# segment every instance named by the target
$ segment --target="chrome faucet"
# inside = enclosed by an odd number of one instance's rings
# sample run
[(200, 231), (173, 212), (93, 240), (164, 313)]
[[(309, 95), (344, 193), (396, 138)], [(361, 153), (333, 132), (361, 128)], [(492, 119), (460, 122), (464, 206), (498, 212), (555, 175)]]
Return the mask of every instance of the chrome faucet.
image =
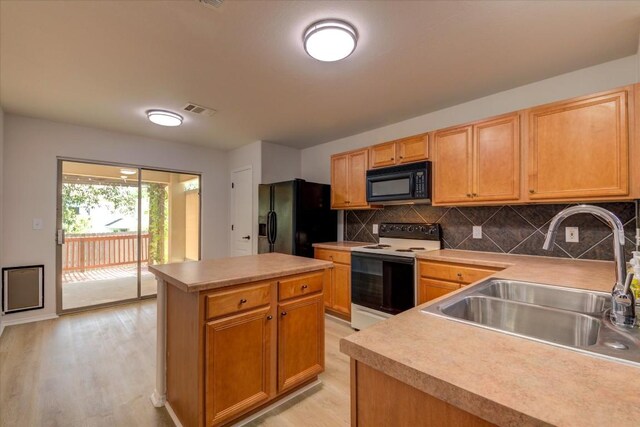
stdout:
[(634, 296), (630, 289), (630, 283), (633, 276), (632, 273), (626, 274), (626, 264), (624, 256), (624, 246), (625, 238), (623, 226), (620, 220), (611, 212), (600, 207), (589, 205), (578, 205), (566, 208), (553, 217), (550, 224), (543, 247), (546, 250), (551, 250), (556, 237), (558, 226), (567, 218), (575, 214), (586, 213), (592, 214), (605, 221), (611, 228), (613, 232), (613, 239), (616, 280), (612, 290), (612, 320), (616, 325), (625, 326), (634, 326), (636, 322), (635, 304)]

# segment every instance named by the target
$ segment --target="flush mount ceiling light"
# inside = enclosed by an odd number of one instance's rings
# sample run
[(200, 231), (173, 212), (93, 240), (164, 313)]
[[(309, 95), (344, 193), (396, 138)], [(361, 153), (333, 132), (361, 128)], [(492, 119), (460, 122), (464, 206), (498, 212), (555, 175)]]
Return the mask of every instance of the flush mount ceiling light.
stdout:
[(303, 37), (305, 51), (312, 57), (320, 61), (327, 62), (337, 61), (348, 57), (355, 49), (358, 38), (357, 30), (350, 24), (344, 21), (332, 19), (328, 19), (315, 22), (306, 29)]
[(178, 114), (167, 111), (161, 110), (150, 110), (146, 112), (146, 113), (149, 120), (154, 123), (159, 125), (173, 127), (181, 125), (184, 118)]

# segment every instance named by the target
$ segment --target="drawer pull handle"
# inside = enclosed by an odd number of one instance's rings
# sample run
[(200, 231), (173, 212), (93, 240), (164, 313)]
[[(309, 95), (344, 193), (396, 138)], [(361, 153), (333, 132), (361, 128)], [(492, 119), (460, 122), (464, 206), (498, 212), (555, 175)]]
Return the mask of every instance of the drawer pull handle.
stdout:
[(245, 299), (241, 299), (240, 301), (240, 305), (241, 304), (247, 303), (247, 300)]
[(284, 310), (282, 313), (281, 311), (281, 316), (286, 316), (287, 314), (286, 310), (285, 312)]
[(304, 284), (300, 287), (303, 289), (303, 290), (308, 288), (308, 285)]
[(272, 320), (273, 316), (272, 318), (272, 315), (269, 315), (265, 318), (268, 320)]

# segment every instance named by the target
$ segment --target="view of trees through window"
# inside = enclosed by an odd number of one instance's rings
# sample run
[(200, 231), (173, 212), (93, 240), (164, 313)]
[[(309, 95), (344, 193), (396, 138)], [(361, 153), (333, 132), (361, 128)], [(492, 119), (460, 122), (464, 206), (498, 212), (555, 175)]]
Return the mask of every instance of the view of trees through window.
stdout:
[[(137, 233), (138, 219), (137, 213), (138, 205), (138, 185), (123, 185), (119, 183), (104, 183), (96, 184), (65, 182), (62, 185), (62, 192), (63, 210), (62, 215), (63, 227), (68, 235), (118, 233)], [(141, 202), (142, 211), (141, 222), (141, 233), (149, 233), (149, 241), (148, 254), (150, 264), (158, 264), (166, 262), (166, 248), (168, 229), (168, 208), (167, 185), (156, 183), (142, 183)]]

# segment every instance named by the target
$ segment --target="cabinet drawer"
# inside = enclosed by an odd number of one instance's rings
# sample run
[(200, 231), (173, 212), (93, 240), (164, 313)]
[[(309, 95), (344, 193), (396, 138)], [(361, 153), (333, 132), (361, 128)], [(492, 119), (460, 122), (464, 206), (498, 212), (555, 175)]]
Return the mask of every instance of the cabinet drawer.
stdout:
[(420, 261), (420, 276), (443, 280), (447, 280), (459, 282), (465, 284), (470, 284), (503, 269), (492, 267), (479, 267), (462, 264), (451, 264), (438, 262), (424, 261)]
[(315, 258), (318, 259), (335, 262), (336, 263), (346, 264), (350, 265), (351, 261), (351, 253), (348, 251), (338, 251), (316, 248), (315, 251)]
[(270, 283), (265, 283), (258, 285), (250, 286), (228, 291), (224, 291), (206, 296), (207, 318), (208, 319), (238, 312), (249, 309), (270, 304)]
[(279, 292), (279, 300), (284, 300), (322, 291), (324, 271), (321, 271), (292, 277), (291, 278), (283, 279), (278, 282)]

